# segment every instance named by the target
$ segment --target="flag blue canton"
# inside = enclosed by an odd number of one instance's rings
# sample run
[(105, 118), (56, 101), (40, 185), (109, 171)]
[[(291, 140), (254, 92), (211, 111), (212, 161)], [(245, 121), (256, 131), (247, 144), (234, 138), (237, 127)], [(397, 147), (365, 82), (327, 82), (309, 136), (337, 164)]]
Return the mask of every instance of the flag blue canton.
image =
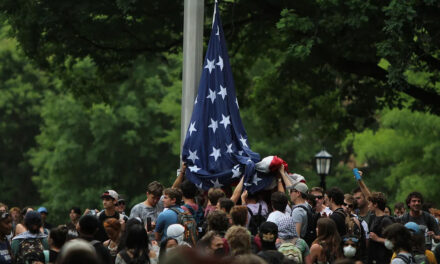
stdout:
[(272, 181), (272, 177), (264, 177), (255, 171), (255, 163), (260, 161), (260, 154), (251, 151), (246, 132), (240, 117), (238, 101), (236, 96), (234, 84), (217, 3), (216, 4), (212, 30), (203, 65), (203, 70), (198, 89), (198, 93), (194, 103), (194, 108), (182, 151), (182, 158), (187, 164), (186, 177), (201, 189), (207, 190), (212, 187), (224, 187), (238, 181), (244, 175), (244, 188), (252, 193), (265, 187)]

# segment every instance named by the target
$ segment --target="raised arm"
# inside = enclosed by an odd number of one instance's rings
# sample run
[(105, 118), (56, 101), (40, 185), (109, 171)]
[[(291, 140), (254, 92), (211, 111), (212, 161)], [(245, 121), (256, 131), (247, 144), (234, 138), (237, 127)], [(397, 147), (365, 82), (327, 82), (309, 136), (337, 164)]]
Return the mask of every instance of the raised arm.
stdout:
[(181, 170), (180, 168), (179, 174), (176, 178), (171, 188), (179, 188), (181, 184), (183, 181), (186, 169), (187, 168), (186, 163), (182, 162)]
[(361, 177), (358, 181), (359, 186), (362, 192), (366, 199), (367, 200), (368, 200), (370, 196), (371, 198), (371, 193), (369, 189), (366, 185), (362, 179), (363, 174), (362, 171), (359, 171), (359, 173)]
[(286, 186), (287, 189), (288, 187), (293, 185), (286, 173), (285, 170), (284, 165), (281, 165), (280, 169), (279, 170), (280, 175), (283, 181), (285, 186)]
[(230, 199), (235, 203), (233, 204), (236, 204), (241, 195), (243, 187), (244, 181), (244, 176), (243, 176), (240, 181), (239, 183), (234, 190), (234, 191)]

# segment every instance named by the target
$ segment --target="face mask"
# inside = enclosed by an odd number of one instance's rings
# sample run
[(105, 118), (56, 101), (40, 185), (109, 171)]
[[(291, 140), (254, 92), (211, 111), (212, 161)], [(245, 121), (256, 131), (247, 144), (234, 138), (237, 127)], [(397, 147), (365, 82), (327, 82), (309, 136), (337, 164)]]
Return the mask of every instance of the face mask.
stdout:
[(350, 245), (348, 246), (347, 246), (343, 248), (344, 254), (345, 257), (350, 258), (354, 257), (356, 254), (356, 248), (355, 248)]
[(176, 248), (174, 247), (169, 247), (171, 248), (166, 248), (166, 253), (168, 253), (174, 249)]
[(392, 250), (394, 247), (393, 243), (389, 240), (387, 238), (384, 243), (384, 245), (388, 250)]
[(225, 255), (225, 251), (224, 248), (218, 248), (214, 251), (214, 255), (219, 257), (223, 257)]

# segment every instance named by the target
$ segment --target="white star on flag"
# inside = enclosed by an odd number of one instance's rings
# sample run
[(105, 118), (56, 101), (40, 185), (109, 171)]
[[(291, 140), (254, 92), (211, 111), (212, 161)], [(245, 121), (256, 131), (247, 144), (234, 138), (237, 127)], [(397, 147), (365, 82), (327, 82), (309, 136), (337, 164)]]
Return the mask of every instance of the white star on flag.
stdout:
[(209, 91), (209, 95), (206, 97), (212, 100), (211, 101), (213, 104), (216, 98), (216, 94), (214, 90), (213, 92), (210, 88)]
[(195, 122), (196, 124), (195, 120), (194, 122), (190, 124), (189, 132), (191, 137), (192, 133), (192, 132), (196, 132), (198, 130), (196, 129), (195, 128)]
[(238, 99), (236, 98), (235, 102), (237, 106), (238, 110), (239, 108)]
[(211, 182), (214, 186), (212, 187), (216, 188), (220, 188), (224, 185), (220, 183), (217, 177), (216, 181), (211, 180)]
[(238, 151), (238, 154), (241, 156), (243, 153), (243, 151)]
[(213, 69), (215, 68), (214, 61), (215, 63), (215, 59), (211, 61), (212, 60), (207, 59), (207, 63), (205, 67), (203, 67), (209, 69), (210, 74), (212, 70)]
[(241, 142), (243, 146), (248, 147), (247, 142), (246, 144), (246, 139), (241, 136), (243, 135), (240, 135), (240, 139), (239, 139)]
[(202, 189), (203, 191), (203, 184), (201, 181), (200, 184), (197, 184), (195, 185), (199, 188), (197, 189)]
[(239, 169), (239, 165), (237, 165), (233, 167), (232, 171), (233, 173), (232, 178), (237, 178), (241, 176), (241, 173)]
[(213, 148), (213, 152), (209, 155), (213, 157), (214, 157), (214, 158), (216, 162), (218, 158), (221, 157), (220, 151), (220, 147), (219, 149), (216, 149), (214, 146)]
[(232, 146), (232, 142), (231, 144), (228, 145), (227, 143), (226, 145), (227, 148), (226, 153), (233, 153)]
[(191, 172), (197, 172), (202, 168), (198, 168), (197, 165), (193, 165), (195, 166), (191, 166), (187, 167), (189, 168)]
[(219, 56), (219, 61), (215, 64), (220, 67), (221, 71), (223, 70), (223, 58), (222, 60), (221, 56)]
[(262, 181), (261, 180), (257, 175), (258, 174), (254, 174), (253, 180), (252, 183), (256, 185), (258, 185), (258, 181)]
[(216, 121), (211, 118), (211, 123), (208, 127), (213, 129), (213, 133), (215, 133), (217, 128), (218, 128), (218, 121)]
[(225, 129), (228, 127), (226, 126), (231, 124), (230, 121), (230, 116), (227, 116), (227, 117), (222, 114), (222, 121), (220, 121), (220, 124), (223, 124)]
[(194, 105), (196, 105), (198, 101), (197, 100), (198, 96), (196, 96), (195, 100)]
[(224, 100), (224, 99), (227, 94), (227, 91), (225, 86), (224, 88), (221, 84), (220, 87), (220, 92), (217, 93), (221, 95), (223, 100)]
[(199, 157), (197, 155), (197, 151), (196, 149), (193, 153), (190, 149), (189, 152), (190, 154), (188, 158), (190, 160), (192, 160), (193, 164), (195, 164), (195, 160), (199, 159)]

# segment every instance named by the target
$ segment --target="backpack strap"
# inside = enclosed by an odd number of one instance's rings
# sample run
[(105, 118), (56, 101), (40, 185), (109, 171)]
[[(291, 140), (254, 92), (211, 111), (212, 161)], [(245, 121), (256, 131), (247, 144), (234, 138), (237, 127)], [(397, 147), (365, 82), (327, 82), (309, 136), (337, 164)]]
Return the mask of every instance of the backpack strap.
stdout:
[(250, 208), (246, 206), (251, 217), (253, 217), (254, 216)]
[(398, 258), (402, 260), (406, 263), (408, 264), (413, 263), (412, 259), (402, 254), (397, 254), (395, 258)]
[(259, 206), (258, 215), (261, 215), (262, 209), (262, 205), (260, 202)]
[(196, 212), (195, 211), (189, 204), (184, 204), (183, 206), (189, 210), (191, 214), (195, 217)]
[(122, 259), (123, 259), (125, 263), (131, 263), (132, 260), (128, 254), (126, 250), (123, 250), (119, 253)]

